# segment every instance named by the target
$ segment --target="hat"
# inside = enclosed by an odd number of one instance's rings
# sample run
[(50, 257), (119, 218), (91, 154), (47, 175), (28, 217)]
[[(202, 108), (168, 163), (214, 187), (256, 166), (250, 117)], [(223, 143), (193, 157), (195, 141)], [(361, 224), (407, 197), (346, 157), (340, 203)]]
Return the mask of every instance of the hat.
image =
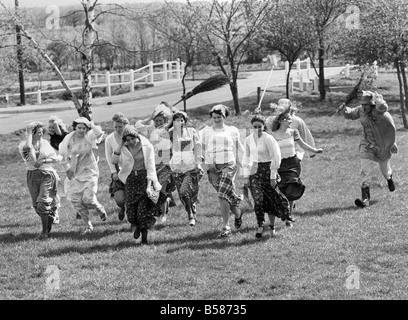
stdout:
[(122, 137), (124, 141), (126, 137), (127, 136), (132, 136), (137, 137), (139, 132), (135, 127), (130, 125), (126, 125), (124, 129), (123, 130)]
[(363, 95), (360, 100), (360, 104), (363, 105), (371, 104), (369, 105), (375, 105), (375, 104), (372, 100), (372, 96), (370, 95)]

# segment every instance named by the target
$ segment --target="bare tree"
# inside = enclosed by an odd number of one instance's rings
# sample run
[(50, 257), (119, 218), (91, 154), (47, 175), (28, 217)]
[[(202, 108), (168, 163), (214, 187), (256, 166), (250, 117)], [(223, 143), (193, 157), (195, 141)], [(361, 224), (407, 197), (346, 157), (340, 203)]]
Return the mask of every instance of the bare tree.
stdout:
[(326, 95), (324, 65), (326, 57), (326, 39), (331, 26), (338, 18), (346, 12), (348, 6), (353, 3), (354, 0), (305, 0), (301, 1), (303, 5), (308, 11), (307, 15), (311, 18), (311, 26), (313, 27), (315, 36), (316, 36), (318, 49), (319, 69), (318, 75), (319, 77), (319, 91), (321, 100), (325, 100)]
[[(203, 21), (207, 26), (207, 38), (211, 46), (212, 53), (221, 71), (231, 79), (230, 88), (234, 103), (234, 108), (237, 115), (241, 113), (239, 102), (237, 80), (241, 63), (246, 54), (252, 40), (252, 37), (264, 22), (265, 18), (273, 7), (274, 2), (255, 0), (232, 0), (228, 1), (218, 0), (213, 0), (209, 9), (203, 12)], [(224, 66), (225, 61), (229, 66)]]
[[(290, 0), (277, 4), (275, 9), (270, 12), (256, 37), (257, 42), (261, 44), (265, 48), (271, 51), (278, 51), (284, 57), (289, 64), (289, 71), (286, 80), (286, 97), (289, 98), (289, 87), (290, 71), (295, 62), (303, 52), (312, 47), (315, 42), (315, 38), (311, 29), (309, 18), (303, 4), (297, 0)], [(296, 11), (296, 15), (292, 14)]]
[[(154, 12), (150, 19), (156, 28), (159, 34), (167, 43), (170, 48), (175, 45), (178, 45), (179, 49), (179, 57), (181, 61), (185, 62), (182, 80), (183, 91), (183, 95), (186, 95), (185, 79), (189, 72), (193, 67), (197, 52), (204, 49), (205, 38), (202, 36), (205, 31), (201, 18), (201, 13), (203, 9), (203, 4), (199, 3), (192, 3), (187, 0), (186, 4), (165, 1), (165, 5), (158, 10)], [(186, 100), (184, 100), (184, 111), (186, 111)]]

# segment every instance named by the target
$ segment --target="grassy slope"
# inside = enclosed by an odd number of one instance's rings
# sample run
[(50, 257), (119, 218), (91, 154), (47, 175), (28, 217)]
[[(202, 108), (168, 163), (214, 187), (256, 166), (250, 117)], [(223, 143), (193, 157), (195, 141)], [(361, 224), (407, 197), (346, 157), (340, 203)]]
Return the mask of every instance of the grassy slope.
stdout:
[[(14, 134), (0, 137), (0, 174), (2, 181), (0, 192), (0, 299), (43, 299), (46, 292), (47, 298), (66, 299), (394, 299), (407, 298), (408, 246), (406, 242), (407, 219), (405, 195), (408, 191), (407, 180), (407, 132), (403, 130), (396, 102), (389, 103), (398, 129), (397, 140), (400, 151), (392, 160), (397, 189), (393, 194), (389, 192), (382, 178), (372, 190), (373, 205), (369, 209), (358, 210), (353, 206), (354, 199), (360, 195), (358, 145), (361, 129), (359, 123), (331, 117), (343, 94), (333, 95), (333, 104), (325, 104), (303, 94), (294, 97), (303, 102), (302, 116), (312, 131), (317, 145), (324, 148), (324, 153), (312, 159), (305, 157), (302, 167), (302, 177), (306, 185), (305, 195), (297, 204), (295, 216), (297, 220), (293, 229), (284, 229), (282, 222), (277, 222), (277, 238), (271, 240), (268, 235), (261, 241), (255, 241), (255, 217), (253, 211), (244, 203), (243, 229), (227, 240), (217, 239), (221, 221), (216, 195), (205, 176), (201, 182), (200, 201), (198, 212), (199, 221), (193, 229), (187, 225), (187, 217), (180, 205), (171, 209), (167, 224), (157, 224), (150, 236), (151, 246), (141, 246), (128, 231), (128, 223), (116, 220), (117, 209), (108, 194), (109, 176), (102, 145), (98, 150), (101, 174), (98, 197), (109, 213), (109, 219), (104, 224), (94, 215), (95, 233), (82, 239), (78, 235), (83, 226), (66, 207), (61, 210), (61, 224), (53, 229), (53, 238), (46, 243), (34, 240), (40, 229), (40, 221), (31, 208), (25, 180), (25, 169), (16, 152), (16, 145), (22, 139)], [(60, 268), (60, 290), (53, 295), (45, 291), (46, 267), (55, 264)], [(354, 265), (360, 269), (360, 290), (346, 290), (346, 267)], [(208, 119), (204, 108), (191, 112), (197, 127), (202, 127)], [(248, 128), (249, 116), (230, 117), (228, 123)], [(252, 109), (256, 106), (255, 97), (242, 99), (244, 109)], [(275, 101), (283, 95), (279, 88), (265, 100), (265, 110), (270, 99)], [(102, 124), (110, 132), (109, 124)], [(240, 178), (236, 185), (242, 186)]]

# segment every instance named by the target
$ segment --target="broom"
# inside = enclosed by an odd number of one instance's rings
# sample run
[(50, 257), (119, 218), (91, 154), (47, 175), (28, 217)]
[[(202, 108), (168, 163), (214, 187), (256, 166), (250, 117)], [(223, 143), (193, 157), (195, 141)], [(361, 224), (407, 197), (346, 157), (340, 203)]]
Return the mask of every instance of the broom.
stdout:
[(175, 106), (182, 101), (184, 101), (192, 97), (193, 96), (203, 92), (211, 91), (219, 88), (225, 85), (230, 83), (230, 80), (226, 75), (222, 74), (218, 74), (220, 75), (215, 75), (210, 77), (199, 84), (190, 91), (183, 95), (180, 100), (173, 105), (174, 106)]
[(363, 72), (360, 77), (360, 78), (352, 90), (348, 95), (346, 98), (346, 101), (340, 105), (333, 116), (336, 116), (339, 112), (343, 110), (347, 104), (348, 104), (358, 96), (358, 92), (360, 88), (361, 83), (368, 78), (365, 72)]

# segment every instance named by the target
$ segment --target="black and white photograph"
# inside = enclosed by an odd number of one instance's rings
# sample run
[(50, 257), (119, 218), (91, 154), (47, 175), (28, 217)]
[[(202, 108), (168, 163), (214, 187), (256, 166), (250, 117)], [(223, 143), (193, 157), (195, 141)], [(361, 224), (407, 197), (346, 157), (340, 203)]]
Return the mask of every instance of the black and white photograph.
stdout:
[(154, 318), (210, 318), (218, 316), (245, 318), (292, 311), (269, 301), (332, 300), (408, 300), (408, 200), (408, 0), (7, 0), (0, 0), (0, 300), (107, 300), (138, 301), (136, 315), (148, 312)]

